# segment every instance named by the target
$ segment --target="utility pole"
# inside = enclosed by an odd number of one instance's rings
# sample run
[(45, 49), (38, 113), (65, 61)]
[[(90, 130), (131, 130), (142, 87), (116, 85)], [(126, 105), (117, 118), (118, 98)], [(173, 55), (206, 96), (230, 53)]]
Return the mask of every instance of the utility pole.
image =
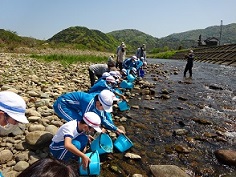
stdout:
[(220, 47), (221, 41), (222, 32), (223, 20), (221, 20), (220, 33), (219, 45)]

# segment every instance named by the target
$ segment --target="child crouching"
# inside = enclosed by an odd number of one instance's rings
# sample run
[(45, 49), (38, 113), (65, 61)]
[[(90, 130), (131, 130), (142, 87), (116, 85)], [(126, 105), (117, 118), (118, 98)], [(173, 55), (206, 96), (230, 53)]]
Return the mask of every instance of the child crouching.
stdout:
[(75, 120), (70, 121), (61, 126), (58, 130), (55, 136), (53, 137), (52, 142), (50, 145), (50, 151), (52, 155), (56, 158), (64, 161), (68, 161), (70, 159), (81, 157), (82, 161), (83, 168), (87, 168), (88, 164), (89, 164), (90, 160), (85, 154), (86, 150), (86, 146), (88, 142), (88, 137), (85, 133), (92, 132), (95, 130), (98, 132), (102, 132), (101, 128), (100, 127), (101, 122), (100, 118), (96, 113), (92, 112), (89, 112), (85, 113), (82, 120), (81, 121)]

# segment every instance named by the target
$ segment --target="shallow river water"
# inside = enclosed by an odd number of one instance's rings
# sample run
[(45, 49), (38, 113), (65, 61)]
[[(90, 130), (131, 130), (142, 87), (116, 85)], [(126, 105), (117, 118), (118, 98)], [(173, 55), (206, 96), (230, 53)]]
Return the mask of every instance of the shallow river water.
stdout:
[[(236, 150), (236, 68), (227, 66), (196, 62), (194, 64), (192, 78), (183, 78), (183, 72), (185, 65), (185, 61), (175, 60), (148, 59), (148, 64), (158, 64), (160, 69), (164, 74), (160, 75), (154, 70), (150, 69), (143, 79), (155, 84), (155, 88), (152, 89), (156, 92), (151, 100), (146, 100), (143, 95), (136, 94), (129, 102), (130, 106), (135, 105), (139, 105), (139, 109), (132, 109), (126, 114), (130, 116), (125, 123), (121, 123), (126, 127), (127, 135), (133, 142), (134, 146), (128, 151), (142, 156), (141, 160), (130, 160), (123, 157), (123, 154), (112, 154), (117, 158), (108, 162), (112, 165), (117, 165), (121, 167), (122, 173), (118, 174), (114, 173), (110, 175), (115, 176), (128, 176), (135, 173), (143, 174), (145, 176), (151, 176), (149, 165), (175, 165), (180, 167), (186, 171), (190, 176), (215, 177), (223, 176), (231, 177), (236, 176), (236, 168), (221, 164), (215, 157), (214, 152), (219, 149), (231, 149)], [(163, 89), (168, 91), (169, 99), (163, 99)], [(179, 135), (174, 132), (179, 129), (184, 129), (187, 133)], [(100, 176), (106, 176), (110, 174), (103, 168), (104, 172)], [(133, 89), (132, 93), (138, 92)], [(158, 78), (154, 82), (154, 78)]]

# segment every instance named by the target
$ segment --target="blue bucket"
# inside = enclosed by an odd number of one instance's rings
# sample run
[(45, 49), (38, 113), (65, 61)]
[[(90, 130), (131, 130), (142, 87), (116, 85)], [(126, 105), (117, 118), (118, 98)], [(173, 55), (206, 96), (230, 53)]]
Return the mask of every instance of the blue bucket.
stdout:
[(131, 74), (130, 73), (127, 77), (127, 79), (129, 82), (133, 82), (135, 79), (135, 77)]
[(131, 110), (130, 109), (130, 108), (127, 102), (123, 100), (124, 101), (121, 101), (117, 103), (120, 110), (121, 111)]
[(129, 82), (128, 82), (125, 80), (123, 80), (120, 84), (121, 89), (122, 88), (131, 89), (133, 88), (133, 83)]
[(112, 140), (109, 135), (108, 135), (105, 133), (100, 133), (100, 135), (94, 140), (92, 142), (90, 146), (91, 150), (93, 151), (97, 150), (99, 154), (110, 153), (114, 152), (113, 151), (113, 144)]
[(133, 146), (133, 144), (131, 140), (125, 135), (124, 134), (120, 134), (116, 140), (115, 139), (114, 146), (121, 152), (123, 152), (127, 150)]
[[(115, 88), (115, 92), (120, 94), (124, 94), (123, 93), (119, 88)], [(117, 98), (121, 98), (117, 95), (116, 96)]]
[[(82, 164), (79, 168), (79, 174), (82, 175), (99, 175), (100, 173), (100, 160), (99, 153), (96, 151), (88, 153), (85, 154), (85, 155), (90, 158), (90, 162), (87, 168), (85, 169), (84, 170)], [(79, 160), (79, 164), (81, 164), (81, 157)]]

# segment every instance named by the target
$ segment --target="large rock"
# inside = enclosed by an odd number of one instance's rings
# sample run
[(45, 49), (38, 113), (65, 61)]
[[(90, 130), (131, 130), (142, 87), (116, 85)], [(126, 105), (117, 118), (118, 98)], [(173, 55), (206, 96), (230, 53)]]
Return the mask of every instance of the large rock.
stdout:
[(2, 150), (0, 153), (0, 164), (3, 164), (12, 160), (13, 156), (13, 153), (9, 150)]
[(30, 148), (35, 149), (43, 148), (48, 146), (51, 142), (51, 140), (53, 136), (50, 132), (42, 131), (33, 131), (35, 132), (31, 132), (26, 135), (25, 139), (27, 143), (28, 143)]
[(151, 165), (150, 168), (151, 171), (154, 176), (155, 177), (189, 177), (189, 175), (188, 175), (181, 169), (177, 166), (173, 165)]
[(222, 163), (228, 165), (236, 166), (236, 151), (234, 150), (218, 150), (214, 152), (215, 155), (218, 160)]
[(25, 161), (20, 161), (14, 166), (14, 170), (17, 171), (22, 171), (26, 169), (28, 166), (29, 168), (29, 163), (28, 163)]

